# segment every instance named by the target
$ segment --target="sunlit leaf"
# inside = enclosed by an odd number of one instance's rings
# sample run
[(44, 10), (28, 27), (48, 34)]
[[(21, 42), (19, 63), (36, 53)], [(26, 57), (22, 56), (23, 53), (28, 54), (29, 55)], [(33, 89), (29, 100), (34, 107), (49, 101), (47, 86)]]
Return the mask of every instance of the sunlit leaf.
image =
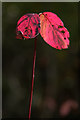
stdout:
[(40, 19), (38, 14), (30, 13), (31, 14), (27, 14), (21, 17), (17, 23), (16, 34), (18, 35), (16, 37), (17, 39), (21, 39), (26, 38), (27, 39), (36, 37), (38, 35), (40, 31)]
[(67, 29), (65, 28), (63, 23), (59, 17), (55, 14), (51, 12), (43, 12), (45, 13), (41, 13), (39, 14), (40, 18), (40, 24), (41, 22), (40, 26), (41, 28), (40, 29), (40, 33), (44, 40), (46, 42), (51, 46), (57, 49), (64, 49), (68, 48), (69, 42), (69, 38), (68, 40), (69, 36), (69, 33)]

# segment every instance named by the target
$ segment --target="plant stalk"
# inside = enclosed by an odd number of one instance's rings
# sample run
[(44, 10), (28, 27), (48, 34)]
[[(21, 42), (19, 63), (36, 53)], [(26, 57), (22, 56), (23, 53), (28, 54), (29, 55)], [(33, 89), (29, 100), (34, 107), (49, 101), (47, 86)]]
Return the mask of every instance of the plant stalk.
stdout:
[(31, 114), (31, 108), (32, 102), (33, 90), (34, 81), (35, 71), (35, 67), (36, 55), (36, 50), (37, 38), (35, 38), (34, 45), (34, 50), (33, 63), (32, 76), (32, 77), (31, 90), (30, 95), (29, 108), (29, 117), (28, 115), (29, 120), (30, 120)]

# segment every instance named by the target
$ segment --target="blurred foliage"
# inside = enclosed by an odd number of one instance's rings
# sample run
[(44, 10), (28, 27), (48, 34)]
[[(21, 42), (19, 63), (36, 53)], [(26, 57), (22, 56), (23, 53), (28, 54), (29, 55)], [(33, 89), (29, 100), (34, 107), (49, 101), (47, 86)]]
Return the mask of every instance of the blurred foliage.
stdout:
[[(2, 44), (2, 59), (3, 61), (2, 68), (3, 74), (2, 72), (3, 82), (3, 118), (10, 118), (8, 117), (15, 118), (13, 117), (23, 118), (28, 117), (29, 101), (31, 85), (32, 71), (33, 56), (34, 46), (34, 40), (36, 39), (24, 40), (17, 40), (16, 37), (16, 24), (20, 17), (27, 13), (38, 13), (48, 11), (52, 12), (58, 15), (64, 23), (65, 27), (69, 30), (70, 34), (70, 45), (68, 49), (64, 50), (57, 50), (51, 47), (46, 43), (44, 41), (40, 34), (37, 37), (37, 50), (36, 67), (35, 74), (34, 89), (32, 107), (32, 117), (44, 118), (61, 117), (63, 114), (65, 117), (72, 116), (70, 117), (78, 116), (80, 113), (79, 102), (80, 104), (80, 90), (79, 86), (80, 84), (78, 76), (78, 64), (79, 60), (78, 55), (80, 53), (78, 45), (78, 3), (69, 3), (55, 2), (51, 3), (43, 2), (34, 2), (32, 3), (26, 2), (19, 3), (21, 2), (3, 2), (2, 5)], [(66, 116), (63, 110), (67, 111), (66, 104), (64, 104), (66, 100), (71, 100), (76, 102), (77, 103), (71, 102), (69, 103), (69, 114), (68, 111)], [(64, 109), (60, 108), (63, 104), (65, 105)], [(74, 108), (70, 107), (73, 103)], [(60, 109), (62, 110), (60, 113)]]

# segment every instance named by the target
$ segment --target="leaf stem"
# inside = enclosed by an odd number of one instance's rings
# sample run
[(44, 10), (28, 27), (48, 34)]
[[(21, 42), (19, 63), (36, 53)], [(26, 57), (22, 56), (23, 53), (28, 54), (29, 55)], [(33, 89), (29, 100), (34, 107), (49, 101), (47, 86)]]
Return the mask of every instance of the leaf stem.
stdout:
[(33, 63), (32, 76), (31, 91), (30, 95), (29, 108), (29, 117), (28, 115), (29, 119), (30, 120), (31, 114), (31, 108), (32, 102), (33, 90), (34, 81), (35, 71), (35, 67), (36, 55), (36, 48), (37, 38), (35, 38), (34, 46), (34, 50)]

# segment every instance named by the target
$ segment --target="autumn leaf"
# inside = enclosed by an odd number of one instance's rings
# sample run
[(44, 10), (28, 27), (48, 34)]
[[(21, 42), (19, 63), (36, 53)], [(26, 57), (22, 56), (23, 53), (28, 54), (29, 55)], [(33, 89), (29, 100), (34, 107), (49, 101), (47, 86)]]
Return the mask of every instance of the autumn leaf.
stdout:
[(39, 14), (40, 18), (40, 25), (41, 29), (40, 27), (40, 33), (44, 40), (46, 42), (51, 46), (57, 49), (64, 49), (68, 48), (69, 42), (69, 38), (68, 40), (69, 36), (69, 33), (67, 29), (65, 28), (63, 23), (59, 17), (55, 14), (51, 12), (43, 12), (45, 13), (41, 13)]
[(19, 39), (23, 39), (24, 38), (29, 39), (30, 38), (34, 38), (39, 34), (40, 28), (40, 20), (39, 15), (35, 13), (36, 14), (32, 13), (29, 13), (25, 15), (20, 18), (17, 23), (16, 34), (17, 34), (16, 38)]

